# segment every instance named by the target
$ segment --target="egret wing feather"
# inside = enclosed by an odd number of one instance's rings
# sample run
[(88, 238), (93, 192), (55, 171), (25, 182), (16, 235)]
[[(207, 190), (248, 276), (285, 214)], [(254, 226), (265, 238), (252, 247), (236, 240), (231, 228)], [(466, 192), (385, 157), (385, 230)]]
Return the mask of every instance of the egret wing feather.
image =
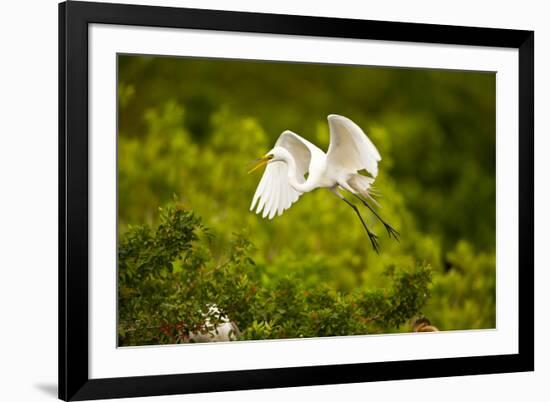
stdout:
[[(271, 219), (276, 215), (280, 215), (286, 210), (290, 208), (293, 203), (297, 201), (301, 194), (290, 185), (288, 178), (288, 168), (287, 163), (276, 161), (268, 164), (266, 168), (254, 195), (250, 208), (251, 212), (256, 206), (256, 213)], [(322, 152), (318, 147), (296, 134), (287, 130), (280, 135), (275, 146), (283, 147), (288, 150), (295, 160), (297, 180), (302, 183), (306, 181), (305, 175), (309, 170), (312, 156)]]
[(286, 164), (282, 162), (273, 162), (268, 164), (258, 186), (251, 205), (250, 210), (253, 210), (257, 203), (256, 213), (268, 218), (272, 219), (276, 214), (280, 215), (291, 206), (293, 202), (297, 201), (301, 193), (293, 189), (288, 182), (288, 169)]
[(330, 144), (327, 153), (327, 161), (328, 165), (342, 170), (346, 173), (352, 174), (364, 169), (374, 177), (376, 177), (378, 172), (378, 162), (382, 159), (375, 146), (361, 128), (351, 120), (345, 117), (337, 115), (329, 115), (328, 119), (330, 131)]
[(296, 164), (296, 172), (298, 181), (302, 183), (305, 182), (305, 174), (309, 171), (312, 155), (316, 150), (323, 152), (317, 147), (292, 131), (286, 130), (279, 137), (275, 145), (287, 149), (293, 157)]

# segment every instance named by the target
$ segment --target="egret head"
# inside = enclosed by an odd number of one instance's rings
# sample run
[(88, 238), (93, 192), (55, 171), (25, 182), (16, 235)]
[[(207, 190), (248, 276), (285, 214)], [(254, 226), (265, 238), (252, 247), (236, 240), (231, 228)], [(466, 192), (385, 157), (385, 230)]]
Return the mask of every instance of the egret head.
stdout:
[(285, 148), (276, 146), (265, 155), (255, 160), (252, 167), (248, 173), (250, 173), (268, 164), (268, 163), (280, 161), (286, 162), (290, 154)]

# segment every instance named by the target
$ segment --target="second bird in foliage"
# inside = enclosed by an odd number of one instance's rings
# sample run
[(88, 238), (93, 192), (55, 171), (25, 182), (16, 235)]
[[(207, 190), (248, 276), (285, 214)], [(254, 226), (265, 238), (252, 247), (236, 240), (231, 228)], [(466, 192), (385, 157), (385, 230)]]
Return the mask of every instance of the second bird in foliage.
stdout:
[[(378, 173), (378, 162), (382, 159), (375, 146), (359, 126), (347, 117), (331, 114), (328, 118), (330, 133), (330, 145), (326, 153), (315, 145), (293, 132), (287, 130), (280, 135), (274, 147), (265, 155), (257, 160), (249, 173), (267, 164), (267, 166), (254, 195), (250, 209), (271, 219), (276, 215), (280, 215), (294, 203), (304, 193), (320, 188), (326, 188), (349, 205), (356, 213), (367, 233), (375, 251), (379, 252), (378, 237), (367, 226), (359, 210), (341, 191), (346, 191), (354, 196), (380, 220), (386, 229), (389, 236), (399, 240), (399, 233), (381, 218), (369, 201), (376, 203), (372, 186)], [(359, 174), (362, 169), (366, 171), (370, 176)]]

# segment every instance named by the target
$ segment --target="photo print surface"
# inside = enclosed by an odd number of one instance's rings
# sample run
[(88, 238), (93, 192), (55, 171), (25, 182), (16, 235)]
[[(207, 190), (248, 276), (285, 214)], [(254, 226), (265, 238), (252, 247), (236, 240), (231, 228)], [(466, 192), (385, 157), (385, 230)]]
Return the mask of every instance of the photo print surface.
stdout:
[(118, 55), (118, 163), (118, 346), (131, 346), (425, 332), (434, 337), (441, 331), (495, 328), (496, 130), (496, 75), (486, 72), (136, 55)]

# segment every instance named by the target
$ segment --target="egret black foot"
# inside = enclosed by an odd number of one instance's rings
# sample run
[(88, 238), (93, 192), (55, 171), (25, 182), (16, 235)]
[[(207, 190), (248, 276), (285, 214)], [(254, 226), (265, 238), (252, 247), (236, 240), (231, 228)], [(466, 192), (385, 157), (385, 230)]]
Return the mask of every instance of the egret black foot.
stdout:
[(368, 232), (368, 235), (373, 247), (377, 254), (379, 254), (380, 249), (378, 241), (378, 236), (375, 234), (371, 232)]
[(392, 237), (397, 241), (399, 242), (400, 233), (393, 228), (389, 225), (388, 224), (384, 224), (390, 238), (392, 238)]

